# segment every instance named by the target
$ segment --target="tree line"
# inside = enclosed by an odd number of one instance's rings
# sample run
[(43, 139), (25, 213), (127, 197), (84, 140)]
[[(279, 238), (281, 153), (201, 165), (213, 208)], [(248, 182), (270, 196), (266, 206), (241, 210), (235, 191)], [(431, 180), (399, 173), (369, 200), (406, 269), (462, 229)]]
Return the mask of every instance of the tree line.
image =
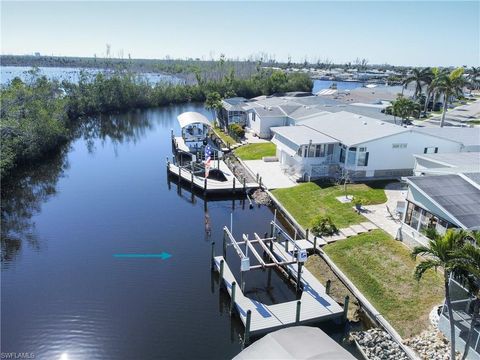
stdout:
[(439, 100), (442, 107), (442, 116), (440, 126), (443, 127), (448, 106), (452, 101), (463, 98), (463, 89), (467, 87), (473, 90), (480, 88), (480, 68), (473, 67), (466, 75), (464, 68), (458, 68), (450, 71), (444, 68), (425, 68), (421, 69), (417, 68), (413, 69), (407, 78), (403, 80), (403, 90), (412, 83), (414, 86), (414, 93), (412, 98), (403, 97), (403, 91), (386, 111), (389, 114), (400, 117), (403, 123), (411, 117), (419, 118), (420, 116), (427, 117), (429, 111), (434, 111)]
[(1, 155), (0, 166), (1, 176), (4, 180), (17, 166), (40, 158), (72, 138), (75, 128), (85, 117), (134, 109), (155, 107), (188, 102), (204, 102), (209, 93), (215, 92), (223, 96), (240, 96), (248, 98), (280, 92), (293, 91), (311, 91), (313, 86), (311, 79), (306, 74), (286, 74), (282, 72), (261, 69), (248, 78), (237, 78), (233, 70), (219, 80), (206, 79), (198, 74), (196, 84), (180, 84), (160, 83), (153, 85), (143, 78), (132, 72), (118, 70), (113, 73), (92, 75), (85, 72), (81, 74), (78, 83), (50, 80), (32, 71), (29, 81), (23, 81), (17, 78), (0, 90), (1, 104), (0, 117)]

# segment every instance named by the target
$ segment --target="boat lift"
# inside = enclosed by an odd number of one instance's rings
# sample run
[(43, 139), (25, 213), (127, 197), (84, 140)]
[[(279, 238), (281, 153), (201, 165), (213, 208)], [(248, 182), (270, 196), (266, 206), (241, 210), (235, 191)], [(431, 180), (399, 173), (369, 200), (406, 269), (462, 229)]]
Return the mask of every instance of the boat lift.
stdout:
[[(298, 268), (296, 281), (297, 287), (297, 291), (301, 291), (301, 279), (302, 267), (307, 258), (307, 251), (296, 244), (296, 239), (292, 239), (275, 221), (275, 219), (271, 222), (272, 236), (267, 237), (267, 233), (262, 239), (257, 233), (254, 233), (254, 239), (250, 239), (245, 233), (242, 237), (243, 241), (237, 241), (226, 225), (223, 229), (224, 233), (223, 238), (223, 258), (226, 259), (227, 251), (228, 246), (232, 246), (235, 250), (240, 259), (240, 274), (241, 278), (240, 283), (242, 290), (244, 289), (243, 273), (250, 270), (272, 268), (284, 268), (297, 263)], [(279, 260), (274, 251), (273, 246), (274, 242), (280, 243), (284, 242), (285, 251), (291, 254), (291, 260)], [(253, 256), (259, 264), (251, 265), (249, 253), (253, 254)], [(263, 256), (261, 256), (253, 244), (259, 244), (263, 251)], [(293, 247), (293, 251), (289, 251), (290, 243)], [(244, 244), (244, 250), (241, 249)]]

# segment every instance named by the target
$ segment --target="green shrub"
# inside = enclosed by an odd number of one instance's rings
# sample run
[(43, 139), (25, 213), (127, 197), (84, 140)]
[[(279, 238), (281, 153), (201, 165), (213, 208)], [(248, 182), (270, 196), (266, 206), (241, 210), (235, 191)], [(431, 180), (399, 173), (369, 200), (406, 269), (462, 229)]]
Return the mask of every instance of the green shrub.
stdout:
[(313, 219), (312, 224), (312, 230), (311, 228), (312, 233), (316, 236), (330, 236), (336, 234), (338, 231), (338, 229), (329, 216), (318, 215)]
[(237, 137), (241, 139), (242, 138), (245, 136), (245, 131), (240, 125), (236, 124), (230, 124), (229, 127), (230, 131), (234, 133)]

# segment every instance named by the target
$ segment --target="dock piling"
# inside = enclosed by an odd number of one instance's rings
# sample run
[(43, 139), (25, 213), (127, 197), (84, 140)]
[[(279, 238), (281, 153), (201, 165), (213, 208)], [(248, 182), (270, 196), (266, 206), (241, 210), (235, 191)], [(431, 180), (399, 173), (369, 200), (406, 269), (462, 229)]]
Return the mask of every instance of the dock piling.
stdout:
[(298, 300), (296, 306), (296, 318), (295, 322), (298, 324), (300, 321), (301, 304), (301, 302), (302, 301)]
[(205, 176), (204, 183), (204, 196), (206, 196), (207, 192), (207, 179)]
[(344, 320), (348, 320), (347, 319), (349, 304), (349, 295), (347, 295), (345, 296), (344, 305), (344, 312), (343, 316)]
[(212, 270), (214, 269), (215, 259), (214, 261), (215, 255), (215, 242), (212, 242), (211, 245), (211, 268)]
[(298, 262), (297, 279), (297, 284), (296, 289), (297, 287), (297, 292), (299, 292), (301, 287), (301, 279), (302, 267), (303, 263), (302, 262)]
[(223, 235), (223, 258), (226, 259), (227, 246), (226, 237), (226, 232), (224, 228)]
[(306, 234), (306, 239), (308, 242), (309, 238), (309, 229), (308, 228), (305, 230)]
[(260, 177), (259, 180), (259, 187), (262, 188), (262, 177)]
[(246, 179), (244, 176), (243, 181), (243, 191), (246, 195)]
[(232, 285), (231, 299), (230, 310), (230, 314), (231, 316), (233, 312), (235, 307), (235, 300), (236, 286), (236, 282), (234, 281), (233, 280)]
[(249, 341), (250, 333), (251, 315), (251, 310), (247, 310), (246, 321), (244, 339), (244, 343), (248, 343)]
[(326, 283), (325, 290), (326, 288), (326, 294), (329, 295), (330, 293), (331, 285), (331, 281), (329, 278)]
[(221, 260), (220, 263), (220, 270), (219, 268), (220, 274), (220, 285), (221, 285), (223, 281), (224, 265), (224, 260)]
[(317, 248), (317, 238), (318, 237), (314, 236), (314, 254), (316, 252)]
[(235, 193), (236, 183), (236, 179), (237, 178), (233, 177), (233, 184), (232, 193)]

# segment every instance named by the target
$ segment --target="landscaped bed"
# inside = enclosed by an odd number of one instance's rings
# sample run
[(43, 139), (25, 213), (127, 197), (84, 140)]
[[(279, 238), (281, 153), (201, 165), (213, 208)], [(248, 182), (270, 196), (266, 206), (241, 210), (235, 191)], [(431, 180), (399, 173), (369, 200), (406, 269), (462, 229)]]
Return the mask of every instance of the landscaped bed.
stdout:
[(416, 263), (410, 256), (411, 251), (401, 243), (392, 239), (390, 235), (381, 230), (374, 231), (356, 236), (327, 245), (323, 249), (327, 254), (373, 305), (392, 325), (399, 332), (402, 337), (409, 337), (419, 333), (428, 327), (428, 315), (434, 306), (441, 303), (443, 298), (443, 286), (441, 274), (430, 271), (425, 274), (422, 280), (418, 282), (414, 279), (413, 274)]
[(260, 160), (264, 157), (276, 156), (276, 145), (270, 142), (266, 142), (264, 143), (254, 143), (242, 146), (235, 150), (234, 152), (236, 156), (243, 160)]
[[(301, 184), (290, 188), (278, 189), (271, 191), (274, 195), (303, 228), (311, 228), (313, 218), (318, 215), (326, 215), (330, 216), (333, 222), (338, 228), (347, 227), (351, 225), (366, 221), (364, 217), (356, 213), (352, 203), (342, 203), (335, 198), (346, 194), (343, 186), (311, 182)], [(362, 198), (364, 202), (363, 205), (372, 204), (380, 204), (386, 202), (387, 200), (384, 190), (385, 182), (372, 182), (368, 184), (351, 184), (347, 185), (347, 194)]]
[(217, 127), (214, 127), (213, 131), (224, 143), (226, 145), (233, 145), (237, 144), (237, 141), (236, 141), (230, 136), (224, 132), (224, 131)]

